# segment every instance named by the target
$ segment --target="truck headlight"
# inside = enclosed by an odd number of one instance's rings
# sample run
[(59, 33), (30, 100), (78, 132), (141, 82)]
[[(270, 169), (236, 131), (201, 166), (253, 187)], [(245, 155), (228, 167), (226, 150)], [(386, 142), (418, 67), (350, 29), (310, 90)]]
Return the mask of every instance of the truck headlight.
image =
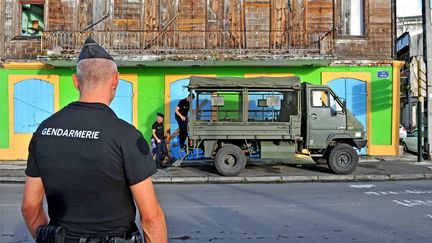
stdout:
[(356, 132), (355, 135), (356, 138), (358, 138), (362, 136), (362, 133), (360, 132)]

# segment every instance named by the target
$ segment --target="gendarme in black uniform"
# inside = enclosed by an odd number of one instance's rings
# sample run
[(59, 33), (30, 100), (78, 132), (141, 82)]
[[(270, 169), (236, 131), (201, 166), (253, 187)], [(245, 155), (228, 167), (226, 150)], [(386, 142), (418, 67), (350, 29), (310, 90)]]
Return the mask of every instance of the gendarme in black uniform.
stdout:
[[(190, 103), (187, 98), (183, 98), (185, 99), (180, 100), (177, 106), (179, 107), (179, 112), (182, 116), (187, 117), (188, 117), (189, 107), (190, 107)], [(175, 118), (181, 120), (181, 118), (176, 114), (175, 113)]]
[(149, 152), (149, 148), (141, 133), (131, 125), (118, 118), (109, 107), (101, 103), (95, 103), (73, 102), (43, 122), (34, 134), (29, 147), (29, 156), (26, 175), (32, 177), (41, 177), (44, 185), (49, 210), (50, 224), (65, 227), (69, 238), (97, 233), (110, 236), (122, 236), (127, 229), (128, 225), (135, 220), (135, 207), (131, 191), (129, 187), (144, 180), (156, 172), (156, 168)]
[[(154, 135), (153, 138), (156, 146), (155, 149), (155, 160), (158, 168), (163, 168), (165, 164), (163, 162), (165, 158), (167, 155), (167, 151), (166, 144), (164, 136), (164, 127), (163, 122), (159, 123), (158, 121), (155, 121), (152, 126), (152, 130), (154, 130), (157, 137), (160, 141), (158, 143)], [(156, 113), (158, 117), (164, 117), (164, 115), (160, 113)]]
[(188, 98), (183, 98), (185, 99), (180, 100), (177, 106), (179, 107), (179, 113), (186, 118), (184, 122), (176, 112), (175, 117), (179, 127), (179, 145), (181, 149), (185, 146), (185, 142), (188, 134), (187, 135), (188, 114), (190, 106), (190, 102), (189, 102)]
[(159, 123), (156, 121), (155, 121), (152, 126), (152, 129), (155, 129), (155, 133), (158, 138), (162, 140), (163, 138), (164, 140), (164, 127), (163, 123)]

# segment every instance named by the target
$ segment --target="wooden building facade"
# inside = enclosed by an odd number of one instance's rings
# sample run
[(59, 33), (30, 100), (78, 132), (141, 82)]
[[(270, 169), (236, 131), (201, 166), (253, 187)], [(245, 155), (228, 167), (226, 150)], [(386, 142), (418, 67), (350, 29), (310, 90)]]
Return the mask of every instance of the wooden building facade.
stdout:
[[(393, 54), (394, 30), (392, 0), (219, 0), (1, 0), (2, 12), (0, 19), (0, 26), (2, 42), (1, 56), (3, 60), (13, 60), (32, 59), (52, 53), (61, 54), (76, 54), (86, 36), (91, 35), (109, 50), (122, 55), (165, 55), (175, 58), (176, 54), (190, 54), (208, 56), (227, 55), (227, 59), (234, 58), (238, 54), (246, 53), (250, 56), (268, 54), (276, 54), (292, 57), (299, 55), (311, 55), (341, 58), (391, 59)], [(32, 18), (28, 26), (38, 31), (28, 32), (23, 25), (26, 6), (39, 6), (43, 19)], [(94, 27), (88, 27), (99, 21)]]

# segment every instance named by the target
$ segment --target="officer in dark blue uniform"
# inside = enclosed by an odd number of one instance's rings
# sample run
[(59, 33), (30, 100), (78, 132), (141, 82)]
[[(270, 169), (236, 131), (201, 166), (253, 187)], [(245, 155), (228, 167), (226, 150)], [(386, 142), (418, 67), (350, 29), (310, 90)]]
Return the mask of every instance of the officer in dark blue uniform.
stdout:
[(189, 96), (179, 101), (175, 111), (175, 118), (178, 124), (179, 128), (179, 145), (181, 149), (185, 149), (185, 142), (188, 135), (187, 131), (188, 121), (188, 115), (190, 107), (190, 102), (195, 98), (194, 94), (191, 94), (191, 96)]
[[(79, 56), (76, 73), (73, 77), (75, 87), (79, 90), (80, 97), (79, 101), (71, 103), (41, 123), (32, 138), (29, 147), (29, 154), (26, 171), (27, 175), (22, 205), (22, 211), (25, 222), (34, 237), (38, 231), (38, 241), (49, 241), (48, 237), (55, 237), (59, 243), (59, 235), (51, 236), (52, 232), (65, 232), (65, 242), (122, 242), (125, 238), (132, 242), (140, 242), (140, 237), (135, 224), (136, 204), (139, 209), (145, 240), (149, 242), (167, 242), (167, 231), (163, 212), (160, 207), (153, 188), (151, 177), (157, 170), (151, 156), (148, 145), (139, 131), (128, 123), (118, 118), (108, 106), (114, 97), (119, 75), (113, 58), (92, 39), (88, 37)], [(48, 203), (49, 220), (42, 206), (44, 193)], [(46, 224), (55, 229), (39, 227)]]
[(164, 115), (161, 113), (157, 113), (157, 120), (153, 123), (152, 128), (152, 139), (155, 145), (155, 149), (154, 153), (155, 157), (155, 161), (158, 168), (162, 168), (165, 167), (169, 163), (165, 164), (163, 162), (164, 160), (167, 155), (167, 151), (165, 139), (163, 120), (164, 120)]

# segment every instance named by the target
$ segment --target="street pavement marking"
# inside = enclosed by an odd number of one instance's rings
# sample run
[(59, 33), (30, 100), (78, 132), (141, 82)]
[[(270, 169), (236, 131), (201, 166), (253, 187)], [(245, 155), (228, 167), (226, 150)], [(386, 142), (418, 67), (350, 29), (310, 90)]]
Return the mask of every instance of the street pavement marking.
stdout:
[(371, 191), (363, 192), (367, 195), (373, 195), (380, 196), (393, 195), (410, 194), (418, 194), (416, 195), (425, 194), (432, 194), (432, 190), (405, 190), (403, 191)]
[(426, 214), (428, 217), (432, 219), (432, 215), (430, 214)]
[(408, 207), (424, 206), (428, 206), (432, 207), (432, 200), (425, 200), (427, 201), (419, 200), (402, 200), (404, 201), (393, 200), (393, 202), (395, 202), (397, 204)]
[(369, 188), (376, 187), (375, 185), (371, 184), (363, 184), (359, 185), (351, 185), (348, 187), (353, 188)]

